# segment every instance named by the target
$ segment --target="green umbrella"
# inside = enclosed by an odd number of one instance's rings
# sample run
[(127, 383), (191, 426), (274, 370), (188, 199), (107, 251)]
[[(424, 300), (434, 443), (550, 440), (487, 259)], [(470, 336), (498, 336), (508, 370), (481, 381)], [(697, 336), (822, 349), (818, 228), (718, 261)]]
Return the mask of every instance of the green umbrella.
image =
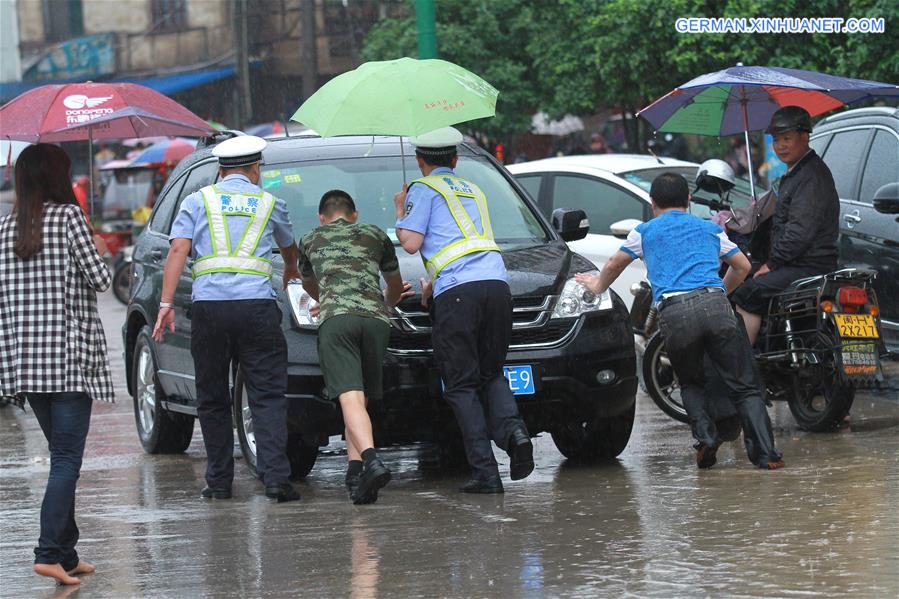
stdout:
[(494, 116), (498, 90), (475, 74), (450, 62), (436, 59), (421, 60), (402, 58), (396, 60), (364, 63), (354, 70), (334, 78), (317, 91), (300, 106), (291, 119), (310, 127), (324, 137), (343, 135), (399, 135), (404, 183), (406, 176), (402, 137), (420, 135), (440, 128), (475, 119)]
[(498, 90), (475, 74), (450, 62), (435, 59), (423, 60), (403, 58), (396, 60), (366, 63), (331, 80), (304, 102), (291, 118), (312, 128), (324, 137), (356, 134), (415, 136), (443, 127), (475, 119), (494, 116)]

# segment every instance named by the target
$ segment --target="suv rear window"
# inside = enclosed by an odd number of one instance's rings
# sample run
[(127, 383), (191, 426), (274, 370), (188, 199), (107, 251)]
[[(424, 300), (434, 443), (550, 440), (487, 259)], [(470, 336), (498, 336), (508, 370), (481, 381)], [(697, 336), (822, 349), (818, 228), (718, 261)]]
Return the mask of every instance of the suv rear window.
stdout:
[[(358, 209), (360, 222), (372, 223), (383, 229), (396, 244), (394, 194), (402, 188), (403, 175), (398, 157), (366, 157), (319, 161), (267, 164), (262, 169), (262, 185), (265, 190), (287, 202), (295, 234), (298, 239), (318, 225), (318, 205), (321, 197), (327, 190), (342, 189), (352, 196)], [(497, 169), (485, 158), (460, 156), (456, 173), (478, 184), (486, 195), (497, 244), (527, 246), (540, 244), (548, 241), (547, 233), (529, 208)], [(421, 176), (415, 162), (407, 161), (406, 180), (411, 181)]]

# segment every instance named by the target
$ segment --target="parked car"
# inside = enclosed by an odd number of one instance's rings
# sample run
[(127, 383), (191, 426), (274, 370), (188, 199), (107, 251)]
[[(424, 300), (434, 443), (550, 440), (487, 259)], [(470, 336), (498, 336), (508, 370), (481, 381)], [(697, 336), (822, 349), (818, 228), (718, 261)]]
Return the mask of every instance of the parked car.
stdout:
[[(841, 203), (840, 218), (839, 259), (841, 267), (871, 268), (879, 272), (873, 286), (879, 302), (882, 330), (886, 346), (893, 353), (899, 352), (899, 227), (895, 213), (890, 213), (886, 207), (887, 194), (894, 194), (899, 178), (899, 108), (873, 107), (845, 111), (827, 118), (815, 125), (809, 145), (821, 156), (832, 172)], [(883, 196), (884, 206), (878, 211), (875, 201), (877, 195)]]
[[(511, 165), (507, 167), (535, 201), (543, 215), (550, 215), (556, 208), (583, 209), (589, 219), (590, 231), (584, 239), (571, 242), (570, 248), (600, 266), (620, 248), (623, 239), (637, 224), (652, 218), (649, 191), (653, 179), (660, 174), (668, 171), (682, 174), (687, 180), (694, 195), (698, 197), (709, 196), (708, 192), (694, 190), (694, 183), (699, 165), (695, 163), (646, 155), (620, 154), (602, 154), (558, 157)], [(630, 293), (631, 286), (647, 279), (643, 261), (634, 261), (611, 286), (624, 300), (630, 310), (633, 298)], [(750, 195), (749, 181), (739, 178), (730, 196), (736, 206), (749, 205)], [(712, 216), (709, 207), (691, 202), (690, 212), (704, 218)], [(757, 195), (765, 190), (757, 187)]]
[[(634, 345), (625, 304), (614, 291), (597, 297), (573, 281), (574, 273), (595, 270), (595, 265), (569, 249), (565, 242), (585, 236), (580, 210), (558, 213), (553, 227), (504, 168), (482, 149), (463, 143), (457, 173), (478, 182), (489, 199), (496, 236), (509, 272), (514, 308), (512, 343), (507, 360), (507, 375), (531, 434), (549, 431), (558, 449), (568, 458), (613, 458), (625, 448), (632, 430), (637, 382)], [(145, 450), (151, 453), (181, 452), (189, 445), (197, 409), (194, 370), (190, 352), (190, 260), (175, 291), (176, 331), (159, 344), (149, 334), (156, 319), (171, 224), (180, 202), (189, 194), (216, 181), (219, 166), (206, 146), (182, 161), (167, 183), (133, 252), (134, 288), (123, 330), (129, 390), (133, 397), (138, 434)], [(361, 220), (379, 225), (395, 240), (393, 195), (403, 184), (398, 138), (370, 137), (294, 137), (271, 140), (263, 154), (262, 187), (287, 201), (297, 239), (318, 224), (317, 206), (323, 191), (344, 188), (357, 200)], [(389, 349), (384, 368), (384, 400), (369, 405), (378, 446), (428, 441), (461, 457), (461, 443), (453, 414), (441, 397), (441, 384), (432, 353), (429, 318), (417, 296), (403, 301), (393, 313)], [(317, 321), (310, 312), (313, 302), (297, 283), (284, 292), (275, 285), (289, 351), (289, 453), (295, 478), (306, 475), (313, 466), (320, 446), (344, 430), (337, 403), (326, 396), (316, 348)], [(249, 466), (255, 465), (255, 441), (243, 378), (236, 364), (233, 373), (234, 418), (241, 446)], [(420, 257), (398, 252), (404, 278), (414, 282), (426, 274)], [(412, 146), (405, 146), (406, 170), (410, 178), (417, 174)], [(273, 286), (281, 280), (282, 263), (276, 254)]]

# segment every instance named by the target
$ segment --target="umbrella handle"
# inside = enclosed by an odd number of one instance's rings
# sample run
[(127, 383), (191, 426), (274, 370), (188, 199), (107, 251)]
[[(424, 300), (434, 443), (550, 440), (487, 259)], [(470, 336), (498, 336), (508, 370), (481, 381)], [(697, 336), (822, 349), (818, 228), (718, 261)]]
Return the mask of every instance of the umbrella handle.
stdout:
[(399, 139), (401, 155), (401, 160), (403, 176), (403, 181), (404, 187), (407, 182), (407, 178), (405, 164), (405, 157), (403, 143), (403, 136), (400, 136)]
[(744, 136), (746, 148), (748, 169), (749, 173), (750, 191), (752, 201), (755, 201), (756, 197), (754, 179), (754, 173), (748, 127), (747, 100), (745, 98), (741, 100), (744, 125)]

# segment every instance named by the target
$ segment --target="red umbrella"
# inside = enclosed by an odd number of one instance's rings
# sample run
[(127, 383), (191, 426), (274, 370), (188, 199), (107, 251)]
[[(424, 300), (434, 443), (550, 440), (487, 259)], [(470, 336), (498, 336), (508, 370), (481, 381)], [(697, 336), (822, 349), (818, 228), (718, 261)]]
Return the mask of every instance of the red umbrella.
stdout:
[(34, 143), (90, 140), (90, 171), (93, 179), (93, 139), (119, 139), (154, 135), (175, 136), (197, 136), (213, 134), (214, 130), (202, 119), (173, 100), (155, 91), (140, 85), (127, 83), (85, 83), (45, 85), (26, 92), (0, 107), (0, 137)]
[(196, 141), (179, 137), (158, 142), (144, 149), (140, 154), (133, 158), (132, 164), (155, 163), (160, 163), (175, 164), (188, 155), (195, 151), (196, 147)]

